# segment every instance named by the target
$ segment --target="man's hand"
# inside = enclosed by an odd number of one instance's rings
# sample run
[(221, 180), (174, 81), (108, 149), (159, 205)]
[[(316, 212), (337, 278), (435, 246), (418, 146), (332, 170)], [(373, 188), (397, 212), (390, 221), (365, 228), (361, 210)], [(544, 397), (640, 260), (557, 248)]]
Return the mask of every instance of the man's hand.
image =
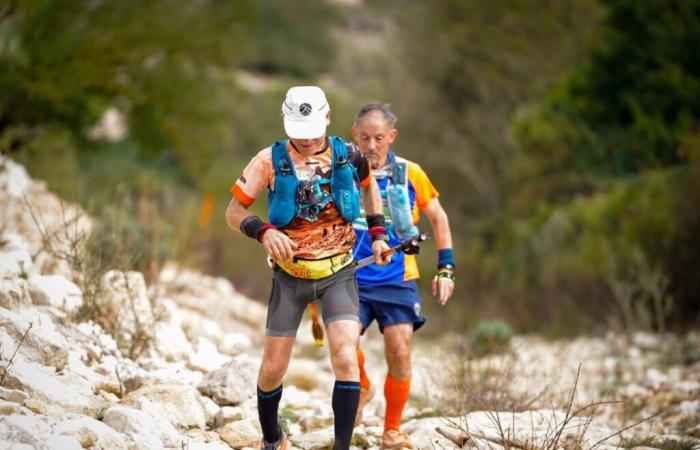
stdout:
[(449, 299), (452, 295), (454, 288), (454, 282), (452, 279), (445, 277), (435, 276), (432, 283), (432, 295), (436, 297), (440, 305), (445, 305)]
[(298, 247), (298, 245), (282, 232), (273, 228), (266, 231), (263, 236), (262, 243), (269, 256), (274, 260), (278, 262), (283, 262), (294, 256), (294, 252)]
[(391, 260), (393, 254), (390, 254), (382, 257), (382, 253), (387, 252), (389, 248), (388, 244), (383, 240), (375, 240), (372, 244), (372, 250), (374, 254), (375, 258), (375, 263), (379, 266), (383, 266), (388, 264)]

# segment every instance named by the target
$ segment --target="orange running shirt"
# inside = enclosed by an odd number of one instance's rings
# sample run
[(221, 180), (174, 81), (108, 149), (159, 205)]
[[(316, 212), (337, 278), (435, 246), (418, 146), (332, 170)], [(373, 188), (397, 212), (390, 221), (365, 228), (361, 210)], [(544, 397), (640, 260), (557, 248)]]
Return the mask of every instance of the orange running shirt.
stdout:
[[(321, 259), (351, 251), (355, 240), (355, 233), (351, 223), (344, 221), (332, 200), (318, 214), (317, 219), (313, 222), (297, 216), (285, 227), (281, 228), (299, 247), (295, 254), (297, 258), (314, 260)], [(267, 147), (259, 152), (249, 163), (231, 189), (232, 194), (246, 207), (250, 206), (264, 190), (274, 190), (274, 181), (275, 177), (271, 147)], [(307, 157), (302, 155), (288, 141), (287, 148), (297, 176), (300, 182), (324, 178), (329, 179), (331, 174), (332, 151), (328, 144), (323, 151)], [(348, 159), (357, 169), (362, 188), (371, 181), (368, 162), (353, 145), (348, 144)], [(330, 193), (330, 185), (325, 183), (321, 188)]]

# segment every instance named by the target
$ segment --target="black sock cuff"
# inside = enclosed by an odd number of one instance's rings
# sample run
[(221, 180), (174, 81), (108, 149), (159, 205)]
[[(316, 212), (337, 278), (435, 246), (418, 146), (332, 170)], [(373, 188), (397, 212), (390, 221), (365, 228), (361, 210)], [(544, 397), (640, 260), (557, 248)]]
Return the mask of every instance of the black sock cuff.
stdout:
[(268, 399), (281, 395), (283, 389), (283, 385), (280, 385), (280, 386), (276, 388), (271, 391), (264, 391), (258, 387), (257, 388), (257, 394), (259, 398)]
[(336, 380), (335, 383), (334, 389), (342, 391), (360, 391), (360, 384), (359, 382), (349, 381), (344, 381)]

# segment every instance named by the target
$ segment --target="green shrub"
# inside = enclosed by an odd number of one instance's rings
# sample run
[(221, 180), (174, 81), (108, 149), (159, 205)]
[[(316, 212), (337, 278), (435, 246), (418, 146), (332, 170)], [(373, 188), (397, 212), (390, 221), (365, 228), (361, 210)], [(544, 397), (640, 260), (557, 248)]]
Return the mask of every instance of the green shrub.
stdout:
[(510, 340), (514, 333), (512, 328), (503, 320), (492, 320), (490, 321), (483, 321), (478, 324), (470, 337), (470, 344), (472, 352), (478, 355), (484, 355), (489, 353), (500, 352), (507, 348)]

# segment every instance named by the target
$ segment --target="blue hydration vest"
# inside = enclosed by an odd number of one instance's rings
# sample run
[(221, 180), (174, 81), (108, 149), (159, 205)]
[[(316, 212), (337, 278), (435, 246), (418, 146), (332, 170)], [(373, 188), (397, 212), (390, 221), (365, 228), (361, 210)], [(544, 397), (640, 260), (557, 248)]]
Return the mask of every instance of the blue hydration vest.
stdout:
[[(307, 205), (300, 205), (298, 201), (299, 180), (296, 175), (295, 170), (287, 149), (287, 140), (275, 142), (272, 146), (272, 160), (275, 173), (275, 190), (268, 193), (268, 214), (270, 222), (277, 227), (283, 227), (289, 224), (301, 211)], [(340, 138), (333, 136), (328, 137), (332, 150), (332, 164), (330, 184), (332, 197), (339, 212), (346, 221), (351, 222), (360, 215), (359, 179), (356, 168), (349, 162), (346, 143)], [(324, 180), (319, 180), (319, 184), (324, 183)]]

